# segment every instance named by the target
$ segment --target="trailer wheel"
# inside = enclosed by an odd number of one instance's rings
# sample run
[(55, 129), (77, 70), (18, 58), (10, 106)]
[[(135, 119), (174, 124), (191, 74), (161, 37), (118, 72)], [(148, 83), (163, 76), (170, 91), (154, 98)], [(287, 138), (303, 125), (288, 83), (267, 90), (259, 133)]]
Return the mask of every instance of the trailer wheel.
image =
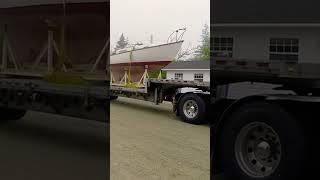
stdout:
[(227, 120), (222, 131), (219, 150), (225, 175), (231, 179), (248, 180), (257, 180), (268, 179), (266, 180), (298, 179), (303, 168), (304, 162), (305, 148), (304, 144), (305, 140), (301, 127), (294, 117), (279, 106), (266, 103), (252, 103), (243, 106), (231, 115)]
[(118, 96), (110, 96), (110, 100), (112, 101), (113, 100), (117, 100), (118, 98)]
[(204, 122), (206, 113), (206, 104), (203, 99), (199, 96), (195, 94), (186, 94), (179, 102), (178, 108), (179, 110), (179, 114), (183, 121), (188, 123), (195, 124), (200, 124)]
[(27, 111), (25, 110), (19, 109), (15, 109), (3, 107), (0, 107), (0, 120), (1, 118), (0, 122), (15, 120), (18, 120), (25, 116), (25, 115)]

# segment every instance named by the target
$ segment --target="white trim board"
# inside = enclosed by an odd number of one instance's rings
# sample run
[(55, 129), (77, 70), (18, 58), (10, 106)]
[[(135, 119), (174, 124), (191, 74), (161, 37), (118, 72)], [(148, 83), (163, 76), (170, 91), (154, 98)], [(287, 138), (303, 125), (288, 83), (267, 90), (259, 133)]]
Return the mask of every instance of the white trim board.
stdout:
[(210, 71), (210, 69), (162, 69), (162, 71)]

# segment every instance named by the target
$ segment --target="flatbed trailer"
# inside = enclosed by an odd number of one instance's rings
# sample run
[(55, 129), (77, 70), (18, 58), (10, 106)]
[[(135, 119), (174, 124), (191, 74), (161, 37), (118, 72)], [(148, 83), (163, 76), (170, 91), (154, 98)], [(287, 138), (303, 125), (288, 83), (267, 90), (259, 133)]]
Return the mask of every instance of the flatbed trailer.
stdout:
[[(206, 121), (207, 113), (207, 109), (210, 103), (210, 84), (207, 82), (190, 81), (178, 80), (156, 79), (149, 78), (145, 80), (145, 86), (141, 88), (129, 88), (125, 86), (111, 85), (111, 97), (115, 98), (119, 96), (147, 101), (155, 103), (157, 105), (165, 101), (172, 102), (173, 106), (173, 111), (184, 121), (189, 123), (198, 124), (202, 123)], [(186, 88), (191, 88), (187, 91)]]
[[(301, 179), (305, 173), (311, 173), (312, 166), (308, 166), (308, 162), (316, 161), (317, 157), (312, 155), (317, 154), (318, 149), (311, 146), (317, 139), (314, 132), (318, 128), (313, 125), (318, 116), (318, 108), (320, 104), (320, 64), (312, 63), (285, 62), (273, 61), (265, 62), (248, 60), (222, 59), (215, 58), (211, 63), (211, 68), (212, 103), (210, 108), (212, 113), (211, 121), (212, 127), (211, 158), (213, 174), (224, 173), (227, 178), (234, 179), (249, 180), (258, 179), (262, 180), (266, 179), (270, 180), (287, 179)], [(268, 83), (278, 85), (274, 90), (286, 90), (288, 93), (258, 94), (248, 94), (239, 99), (232, 99), (228, 98), (229, 85), (234, 83), (249, 82)]]

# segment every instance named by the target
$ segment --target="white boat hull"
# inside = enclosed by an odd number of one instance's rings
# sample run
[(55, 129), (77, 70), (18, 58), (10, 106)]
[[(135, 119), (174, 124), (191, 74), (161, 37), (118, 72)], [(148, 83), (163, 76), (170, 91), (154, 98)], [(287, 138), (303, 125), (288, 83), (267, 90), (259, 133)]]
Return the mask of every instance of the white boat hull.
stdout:
[(149, 47), (132, 51), (132, 59), (130, 59), (130, 56), (131, 52), (127, 52), (116, 54), (111, 56), (110, 63), (112, 65), (116, 64), (137, 63), (147, 62), (168, 61), (173, 61), (176, 56), (182, 45), (183, 41), (178, 42), (166, 44), (157, 46)]
[[(177, 55), (184, 41), (180, 41), (178, 42), (160, 45), (158, 46), (148, 47), (132, 51), (132, 52), (126, 52), (117, 54), (110, 57), (110, 63), (112, 72), (114, 77), (116, 81), (120, 81), (123, 76), (124, 76), (125, 72), (130, 70), (131, 74), (132, 81), (139, 81), (145, 70), (147, 68), (149, 72), (152, 71), (156, 71), (160, 70), (165, 66), (172, 62)], [(132, 58), (130, 58), (131, 53), (132, 53)]]

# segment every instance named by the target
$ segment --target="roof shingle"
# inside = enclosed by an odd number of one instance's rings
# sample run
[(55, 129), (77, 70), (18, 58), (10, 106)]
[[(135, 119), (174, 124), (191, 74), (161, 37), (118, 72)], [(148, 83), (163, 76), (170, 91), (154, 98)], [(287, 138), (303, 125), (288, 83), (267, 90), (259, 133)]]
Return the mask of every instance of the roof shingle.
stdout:
[(306, 0), (302, 1), (294, 0), (212, 0), (211, 3), (211, 18), (212, 24), (221, 23), (320, 23), (319, 0)]
[(180, 70), (189, 69), (197, 69), (206, 70), (210, 70), (210, 61), (192, 60), (194, 61), (176, 61), (171, 63), (162, 69), (163, 70), (169, 70), (182, 69)]

